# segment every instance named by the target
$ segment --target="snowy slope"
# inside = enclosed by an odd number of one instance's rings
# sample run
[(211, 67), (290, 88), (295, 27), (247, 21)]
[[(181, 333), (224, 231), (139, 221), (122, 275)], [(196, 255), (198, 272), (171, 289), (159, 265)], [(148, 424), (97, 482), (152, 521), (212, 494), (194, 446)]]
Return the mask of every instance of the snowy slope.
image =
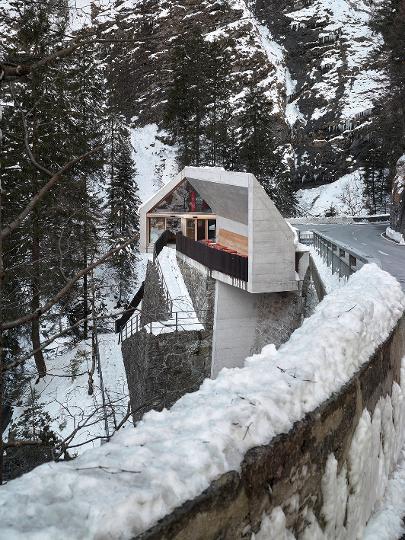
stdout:
[[(92, 365), (91, 344), (90, 340), (83, 341), (72, 348), (66, 339), (60, 338), (53, 343), (46, 356), (48, 375), (37, 384), (27, 385), (21, 398), (21, 405), (14, 408), (13, 421), (17, 423), (25, 408), (29, 408), (34, 390), (36, 398), (36, 404), (51, 417), (50, 428), (60, 440), (64, 440), (77, 431), (69, 441), (70, 455), (80, 454), (88, 448), (99, 446), (102, 438), (107, 436), (104, 420), (108, 416), (109, 433), (114, 432), (114, 416), (117, 424), (121, 421), (127, 411), (128, 399), (128, 391), (121, 351), (116, 334), (109, 333), (99, 335), (100, 360), (104, 386), (104, 393), (108, 404), (106, 410), (103, 405), (100, 376), (97, 368), (94, 374), (94, 395), (88, 395), (89, 371)], [(27, 373), (32, 372), (35, 381), (35, 368), (32, 361), (26, 368)]]
[(340, 178), (334, 182), (309, 189), (302, 189), (297, 191), (297, 200), (301, 215), (315, 217), (321, 217), (333, 207), (338, 215), (367, 215), (367, 210), (365, 207), (363, 194), (364, 190), (364, 184), (362, 171), (356, 171)]
[(151, 124), (141, 127), (132, 129), (131, 138), (134, 151), (133, 157), (135, 162), (136, 172), (136, 179), (139, 189), (139, 195), (142, 202), (146, 201), (157, 191), (177, 174), (178, 170), (178, 166), (176, 160), (176, 147), (165, 144), (158, 138), (164, 136), (164, 132), (161, 132), (156, 124)]

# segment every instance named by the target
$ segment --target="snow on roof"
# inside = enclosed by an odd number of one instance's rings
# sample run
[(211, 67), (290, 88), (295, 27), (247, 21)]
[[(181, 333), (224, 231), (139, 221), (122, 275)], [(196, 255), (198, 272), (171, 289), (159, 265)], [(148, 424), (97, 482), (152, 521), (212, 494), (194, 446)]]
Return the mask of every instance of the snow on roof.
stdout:
[(113, 437), (110, 443), (86, 452), (73, 462), (45, 464), (0, 488), (0, 517), (2, 537), (12, 540), (30, 538), (52, 539), (129, 538), (153, 525), (156, 521), (187, 500), (193, 498), (207, 488), (211, 481), (230, 470), (238, 470), (247, 449), (268, 443), (277, 434), (288, 432), (294, 424), (340, 389), (388, 337), (405, 310), (405, 296), (395, 278), (373, 265), (366, 265), (350, 278), (346, 286), (329, 294), (316, 310), (277, 352), (271, 344), (249, 359), (244, 368), (223, 369), (216, 380), (206, 380), (198, 391), (184, 396), (169, 411), (149, 412), (135, 429), (127, 429)]

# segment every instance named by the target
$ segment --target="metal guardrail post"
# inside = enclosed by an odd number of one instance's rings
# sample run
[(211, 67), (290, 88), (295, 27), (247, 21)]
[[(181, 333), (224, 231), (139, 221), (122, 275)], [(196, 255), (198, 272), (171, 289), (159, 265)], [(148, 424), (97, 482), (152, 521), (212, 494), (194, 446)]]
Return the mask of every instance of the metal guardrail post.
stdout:
[[(352, 251), (345, 246), (340, 246), (336, 242), (324, 237), (318, 233), (314, 233), (314, 246), (317, 252), (326, 263), (328, 267), (331, 267), (333, 273), (339, 273), (339, 278), (343, 277), (347, 279), (357, 270), (359, 260), (364, 263), (368, 260)], [(347, 256), (349, 256), (349, 262), (345, 261)]]

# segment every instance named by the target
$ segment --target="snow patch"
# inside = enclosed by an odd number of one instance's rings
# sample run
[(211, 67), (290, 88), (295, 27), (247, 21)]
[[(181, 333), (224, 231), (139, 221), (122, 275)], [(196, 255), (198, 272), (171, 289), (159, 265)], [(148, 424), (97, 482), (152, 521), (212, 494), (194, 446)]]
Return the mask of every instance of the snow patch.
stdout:
[(307, 189), (301, 189), (296, 192), (299, 207), (303, 216), (322, 217), (333, 207), (336, 213), (350, 216), (362, 214), (367, 214), (363, 199), (364, 185), (363, 175), (361, 170), (357, 170), (344, 176), (332, 183), (322, 185), (318, 187)]
[(178, 165), (176, 159), (176, 147), (163, 143), (159, 137), (165, 136), (164, 132), (161, 132), (156, 124), (150, 124), (143, 127), (135, 128), (131, 132), (131, 138), (134, 151), (133, 157), (135, 162), (136, 172), (136, 180), (138, 185), (140, 198), (143, 203), (152, 196), (168, 182), (178, 173)]
[(387, 227), (386, 232), (386, 236), (401, 245), (405, 245), (405, 240), (403, 236), (400, 232), (396, 231), (389, 227)]

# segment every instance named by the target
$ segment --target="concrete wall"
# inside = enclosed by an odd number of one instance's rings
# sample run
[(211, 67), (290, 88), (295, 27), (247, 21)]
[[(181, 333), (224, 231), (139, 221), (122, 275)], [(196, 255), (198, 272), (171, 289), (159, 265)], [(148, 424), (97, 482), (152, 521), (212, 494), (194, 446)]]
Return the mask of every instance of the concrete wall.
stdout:
[(277, 292), (297, 290), (298, 286), (295, 274), (295, 255), (294, 234), (255, 178), (250, 175), (249, 186), (249, 279), (248, 290), (255, 293), (266, 292)]
[(301, 325), (303, 313), (303, 298), (307, 293), (308, 281), (305, 281), (306, 286), (299, 291), (287, 293), (274, 293), (252, 294), (227, 284), (217, 281), (216, 286), (213, 345), (211, 377), (215, 378), (223, 367), (242, 367), (246, 358), (252, 354), (260, 351), (263, 346), (272, 343), (278, 347), (288, 340), (293, 331)]
[(245, 358), (254, 352), (255, 338), (257, 319), (257, 305), (259, 297), (227, 284), (217, 281), (216, 286), (213, 345), (211, 377), (215, 378), (223, 367), (242, 367)]
[[(287, 529), (296, 539), (329, 538), (344, 538), (353, 539), (361, 536), (363, 524), (370, 517), (377, 491), (372, 479), (378, 480), (382, 467), (379, 449), (384, 448), (384, 456), (398, 457), (402, 442), (397, 436), (405, 421), (402, 402), (405, 385), (401, 378), (401, 361), (405, 354), (405, 320), (401, 319), (388, 339), (341, 390), (295, 425), (290, 432), (276, 437), (267, 445), (251, 449), (245, 456), (240, 471), (232, 471), (222, 476), (198, 497), (186, 503), (161, 520), (157, 525), (137, 537), (140, 540), (223, 540), (250, 539), (252, 534), (262, 530), (261, 538), (286, 538)], [(369, 445), (361, 455), (360, 477), (349, 473), (353, 464), (353, 448), (362, 440), (360, 436), (371, 420), (376, 440), (362, 437)], [(329, 491), (322, 488), (331, 481), (335, 488)], [(365, 479), (371, 479), (370, 487)], [(402, 381), (402, 390), (397, 386)]]

